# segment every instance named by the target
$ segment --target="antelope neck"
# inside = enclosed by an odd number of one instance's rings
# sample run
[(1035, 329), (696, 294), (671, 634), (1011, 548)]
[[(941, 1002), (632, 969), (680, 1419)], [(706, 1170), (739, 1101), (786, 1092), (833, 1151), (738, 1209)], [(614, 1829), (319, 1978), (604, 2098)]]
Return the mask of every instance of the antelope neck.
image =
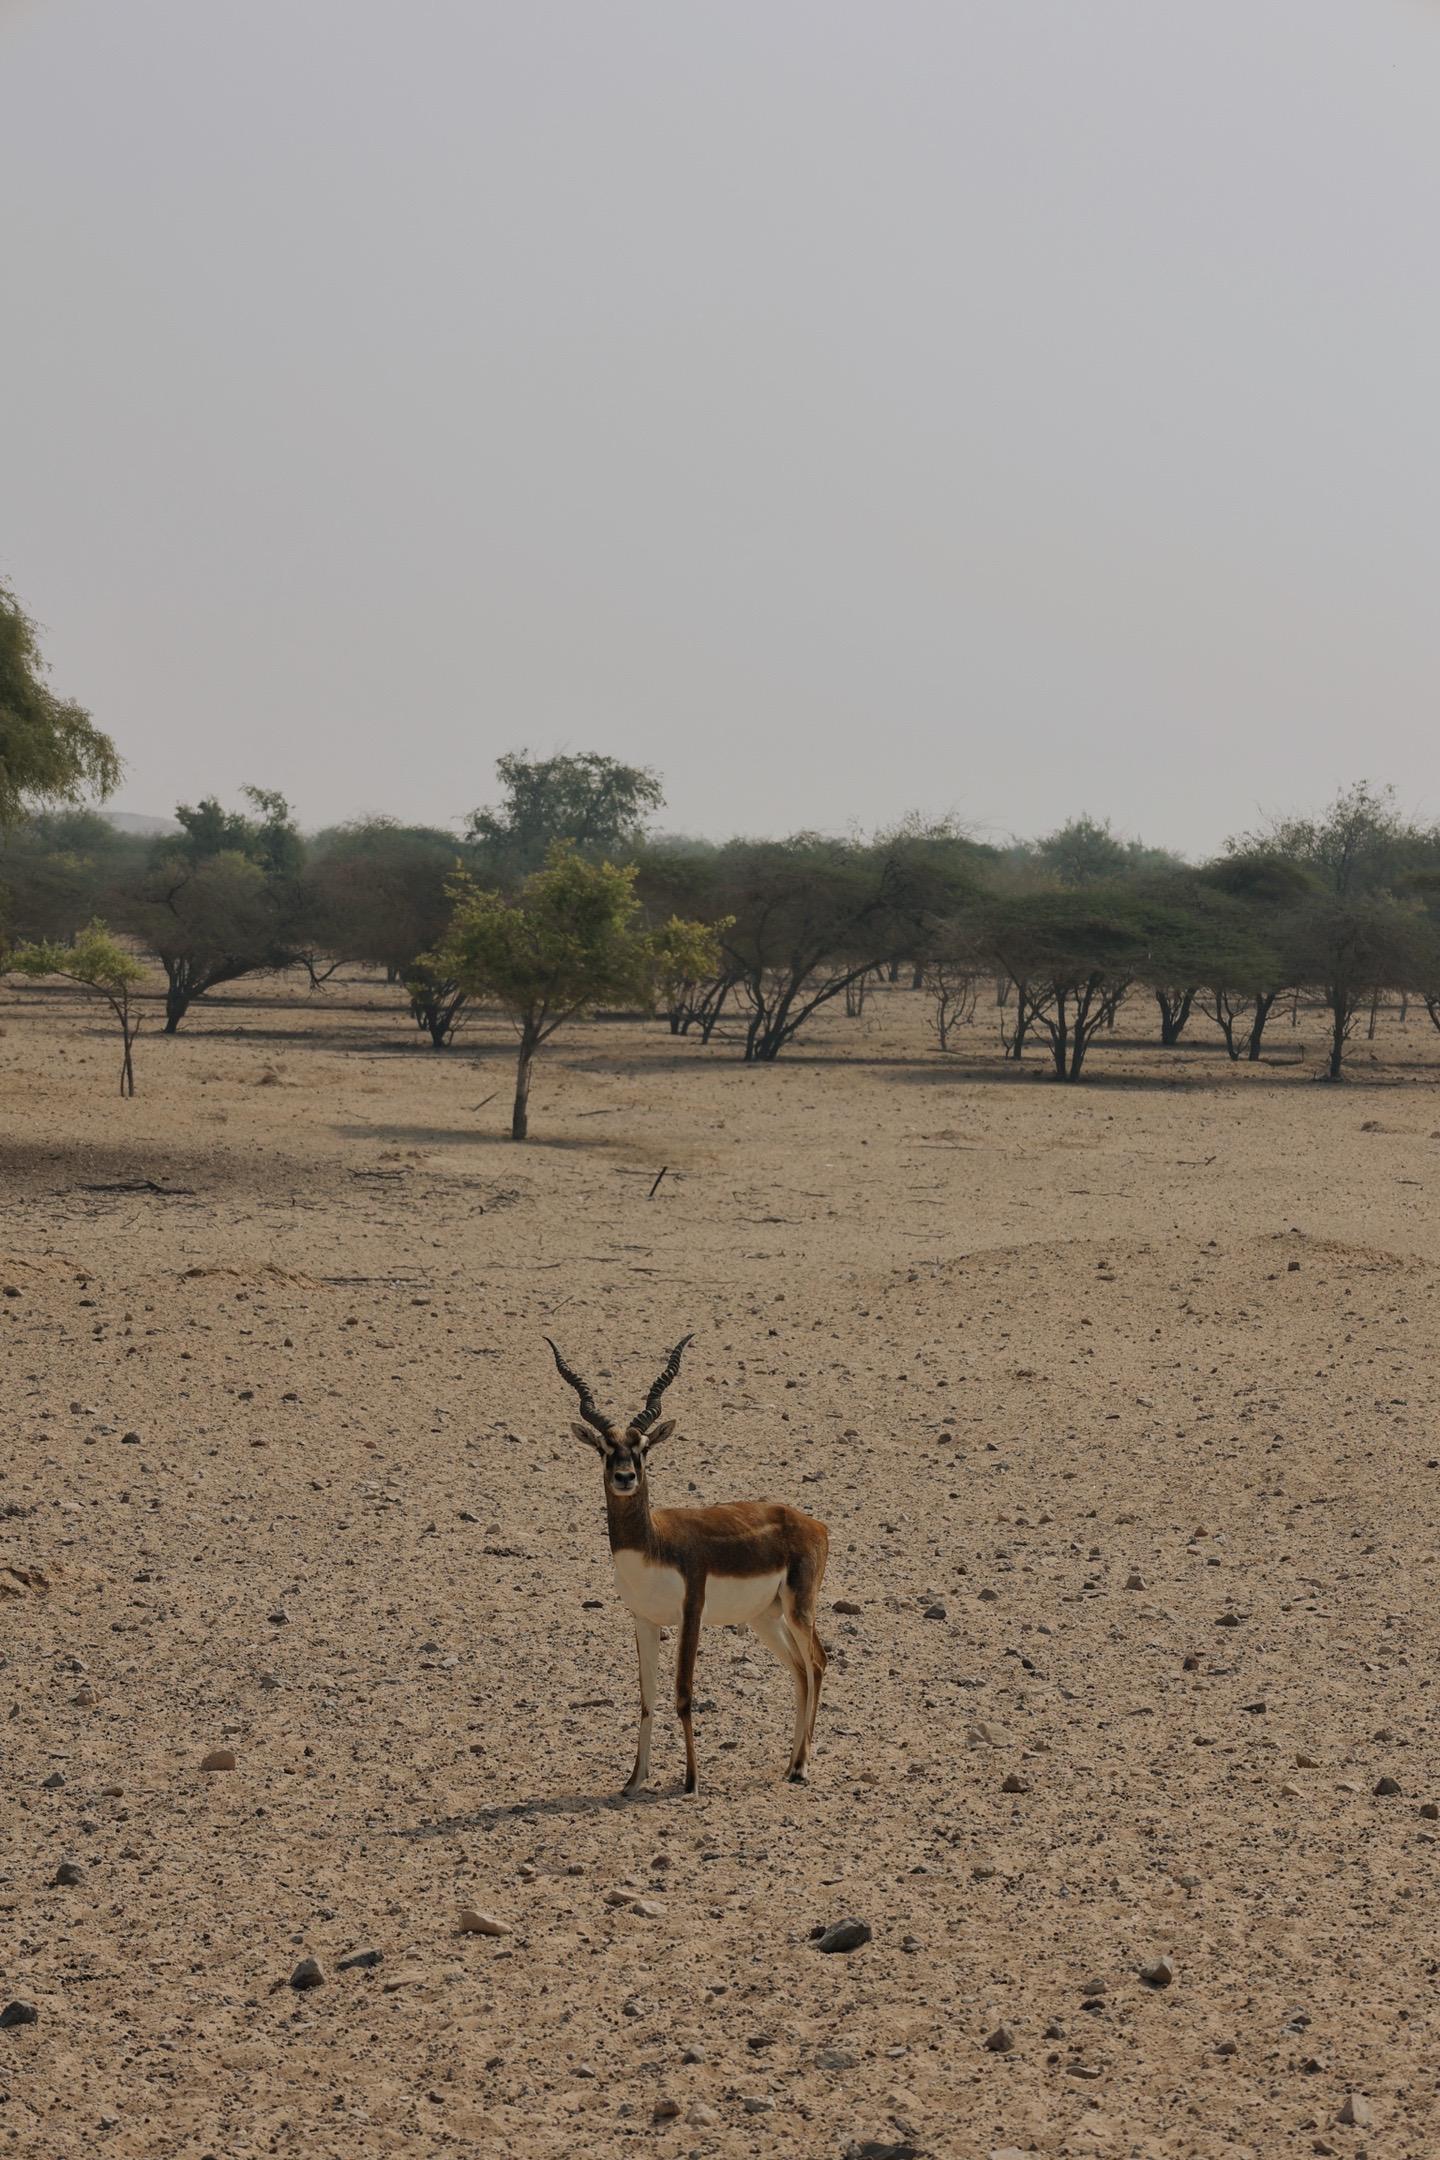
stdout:
[(643, 1478), (635, 1492), (628, 1495), (618, 1495), (606, 1487), (607, 1521), (611, 1551), (648, 1550), (653, 1542), (647, 1489)]

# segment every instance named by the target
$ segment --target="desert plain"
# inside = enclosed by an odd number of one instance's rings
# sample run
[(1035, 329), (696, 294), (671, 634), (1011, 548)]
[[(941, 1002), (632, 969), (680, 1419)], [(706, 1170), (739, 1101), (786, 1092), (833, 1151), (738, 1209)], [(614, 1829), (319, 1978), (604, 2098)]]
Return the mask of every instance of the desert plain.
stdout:
[[(1271, 1060), (1233, 1068), (1200, 1022), (1168, 1053), (1136, 1001), (1077, 1088), (998, 1062), (985, 1009), (953, 1057), (935, 1054), (921, 996), (886, 989), (854, 1020), (833, 1009), (771, 1068), (631, 1020), (575, 1025), (536, 1069), (530, 1145), (503, 1138), (514, 1054), (503, 1023), (480, 1019), (437, 1056), (382, 983), (347, 978), (312, 997), (291, 982), (239, 986), (137, 1045), (138, 1098), (117, 1098), (118, 1045), (92, 1004), (13, 986), (0, 998), (0, 1320), (7, 1429), (0, 1480), (0, 1997), (37, 2013), (0, 2031), (0, 2145), (37, 2160), (480, 2155), (925, 2156), (1431, 2156), (1440, 2150), (1440, 1836), (1435, 1673), (1440, 1607), (1440, 1033), (1387, 1011), (1341, 1087), (1315, 1085), (1321, 1019), (1275, 1025)], [(634, 1643), (609, 1568), (600, 1478), (541, 1337), (550, 1332), (613, 1410), (638, 1408), (672, 1341), (697, 1338), (666, 1405), (681, 1427), (652, 1463), (657, 1504), (783, 1497), (831, 1526), (819, 1625), (831, 1653), (811, 1784), (784, 1785), (790, 1682), (753, 1636), (707, 1630), (697, 1672), (700, 1797), (686, 1800), (665, 1667), (650, 1792), (622, 1801), (637, 1719)], [(814, 1932), (852, 1917), (872, 1932), (856, 1950), (821, 1954)], [(469, 1908), (503, 1932), (461, 1932)]]

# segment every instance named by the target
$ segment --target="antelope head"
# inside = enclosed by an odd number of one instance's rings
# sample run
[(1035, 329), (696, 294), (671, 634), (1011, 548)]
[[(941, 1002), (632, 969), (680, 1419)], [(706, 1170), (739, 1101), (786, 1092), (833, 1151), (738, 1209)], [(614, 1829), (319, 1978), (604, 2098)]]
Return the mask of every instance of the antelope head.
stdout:
[(683, 1353), (694, 1337), (687, 1334), (671, 1351), (665, 1367), (650, 1389), (643, 1409), (621, 1427), (598, 1411), (588, 1385), (566, 1364), (554, 1341), (546, 1337), (560, 1375), (578, 1395), (581, 1421), (571, 1423), (574, 1436), (600, 1454), (604, 1463), (606, 1491), (624, 1499), (643, 1491), (645, 1483), (645, 1458), (653, 1447), (674, 1434), (674, 1419), (657, 1424), (663, 1394), (678, 1374)]

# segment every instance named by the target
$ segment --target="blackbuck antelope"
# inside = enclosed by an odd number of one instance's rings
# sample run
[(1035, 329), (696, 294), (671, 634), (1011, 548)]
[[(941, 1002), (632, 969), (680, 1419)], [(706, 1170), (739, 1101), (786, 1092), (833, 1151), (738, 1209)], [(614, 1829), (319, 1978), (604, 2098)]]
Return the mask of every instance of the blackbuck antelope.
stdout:
[(795, 1697), (794, 1734), (787, 1774), (791, 1782), (805, 1782), (827, 1657), (815, 1627), (816, 1604), (829, 1550), (826, 1525), (785, 1503), (749, 1502), (703, 1507), (651, 1509), (645, 1462), (651, 1450), (675, 1431), (673, 1419), (656, 1425), (662, 1396), (678, 1373), (689, 1335), (674, 1347), (640, 1414), (620, 1428), (597, 1410), (589, 1387), (570, 1368), (547, 1336), (559, 1373), (578, 1395), (582, 1422), (572, 1424), (574, 1435), (602, 1455), (609, 1537), (620, 1597), (634, 1619), (640, 1673), (640, 1724), (635, 1764), (624, 1792), (635, 1793), (647, 1781), (662, 1628), (679, 1627), (675, 1706), (685, 1734), (687, 1795), (699, 1791), (692, 1720), (695, 1663), (701, 1625), (747, 1625), (792, 1673)]

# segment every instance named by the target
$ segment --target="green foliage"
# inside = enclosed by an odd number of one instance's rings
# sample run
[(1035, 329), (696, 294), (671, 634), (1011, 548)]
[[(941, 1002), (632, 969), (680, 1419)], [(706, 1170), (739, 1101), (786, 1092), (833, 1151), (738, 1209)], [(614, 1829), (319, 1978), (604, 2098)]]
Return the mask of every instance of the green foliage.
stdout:
[(312, 842), (303, 882), (303, 913), (308, 941), (340, 957), (383, 967), (397, 981), (413, 974), (420, 956), (442, 941), (452, 915), (451, 883), (468, 853), (452, 834), (436, 828), (401, 825), (389, 819), (372, 819), (328, 830)]
[(1319, 990), (1331, 1015), (1332, 1036), (1327, 1078), (1342, 1079), (1345, 1054), (1359, 1011), (1374, 995), (1423, 985), (1436, 963), (1435, 935), (1421, 914), (1385, 894), (1356, 893), (1354, 882), (1347, 889), (1325, 892), (1301, 904), (1286, 924), (1287, 944), (1294, 958), (1296, 980)]
[(631, 858), (641, 843), (646, 817), (664, 801), (660, 778), (649, 768), (633, 766), (597, 753), (562, 754), (534, 759), (523, 749), (500, 756), (496, 768), (506, 798), (500, 808), (472, 811), (467, 836), (481, 848), (487, 874), (505, 878), (528, 874), (544, 864), (557, 844), (568, 844), (581, 856), (617, 860)]
[(303, 842), (284, 795), (249, 785), (241, 790), (257, 814), (226, 811), (214, 797), (205, 798), (196, 806), (177, 805), (176, 817), (183, 831), (178, 838), (166, 837), (157, 842), (154, 854), (162, 860), (178, 857), (196, 865), (224, 854), (239, 855), (256, 864), (270, 879), (292, 878), (299, 873), (303, 858)]
[(94, 920), (70, 943), (46, 942), (22, 945), (15, 950), (9, 963), (14, 972), (34, 979), (55, 974), (106, 994), (120, 994), (144, 981), (144, 968), (100, 920)]
[(139, 1025), (131, 1013), (131, 991), (144, 980), (144, 970), (134, 955), (120, 943), (103, 922), (95, 918), (70, 943), (46, 942), (22, 945), (10, 957), (9, 966), (14, 972), (33, 980), (57, 975), (105, 998), (122, 1030), (121, 1093), (132, 1096), (135, 1092), (131, 1046)]
[[(454, 917), (442, 946), (425, 964), (436, 975), (456, 982), (467, 996), (497, 1004), (513, 1021), (521, 1042), (511, 1137), (527, 1137), (528, 1089), (532, 1056), (568, 1018), (602, 1003), (652, 1002), (666, 944), (641, 926), (635, 867), (588, 862), (572, 850), (556, 846), (543, 869), (530, 874), (514, 897), (481, 888), (463, 873), (454, 883)], [(676, 951), (687, 932), (699, 951), (700, 925), (672, 927), (667, 948)]]
[(1437, 836), (1400, 815), (1393, 787), (1377, 788), (1364, 779), (1339, 793), (1321, 817), (1278, 817), (1260, 832), (1237, 836), (1228, 843), (1228, 854), (1280, 858), (1302, 868), (1317, 886), (1339, 897), (1366, 895), (1393, 888), (1408, 872), (1436, 858)]
[(523, 1029), (546, 1034), (581, 1010), (602, 1003), (649, 998), (654, 988), (656, 965), (655, 941), (639, 928), (635, 868), (590, 863), (571, 851), (556, 847), (544, 868), (529, 875), (515, 897), (480, 888), (464, 873), (454, 883), (455, 908), (448, 934), (433, 964), (464, 984), (467, 994), (499, 1005)]
[(748, 1061), (771, 1062), (820, 1007), (877, 966), (902, 956), (921, 958), (941, 926), (976, 886), (976, 850), (951, 832), (909, 827), (869, 844), (804, 833), (776, 842), (732, 842), (705, 864), (707, 891), (700, 912), (729, 919), (720, 941), (729, 970), (749, 1009), (744, 1053)]
[(48, 684), (35, 626), (9, 588), (0, 583), (0, 828), (13, 826), (36, 804), (75, 804), (87, 795), (106, 796), (117, 786), (122, 766), (113, 745), (77, 702), (61, 699)]
[(133, 928), (160, 963), (167, 977), (166, 1033), (174, 1033), (192, 1002), (219, 984), (256, 972), (283, 968), (293, 961), (288, 886), (269, 877), (260, 862), (237, 850), (227, 850), (193, 859), (182, 853), (167, 855), (151, 866), (134, 897), (130, 913)]
[(1025, 848), (1024, 857), (1033, 867), (1065, 887), (1076, 888), (1114, 882), (1134, 875), (1181, 868), (1180, 858), (1165, 850), (1150, 847), (1138, 841), (1122, 839), (1113, 832), (1109, 820), (1098, 821), (1087, 814), (1070, 820), (1056, 830)]

